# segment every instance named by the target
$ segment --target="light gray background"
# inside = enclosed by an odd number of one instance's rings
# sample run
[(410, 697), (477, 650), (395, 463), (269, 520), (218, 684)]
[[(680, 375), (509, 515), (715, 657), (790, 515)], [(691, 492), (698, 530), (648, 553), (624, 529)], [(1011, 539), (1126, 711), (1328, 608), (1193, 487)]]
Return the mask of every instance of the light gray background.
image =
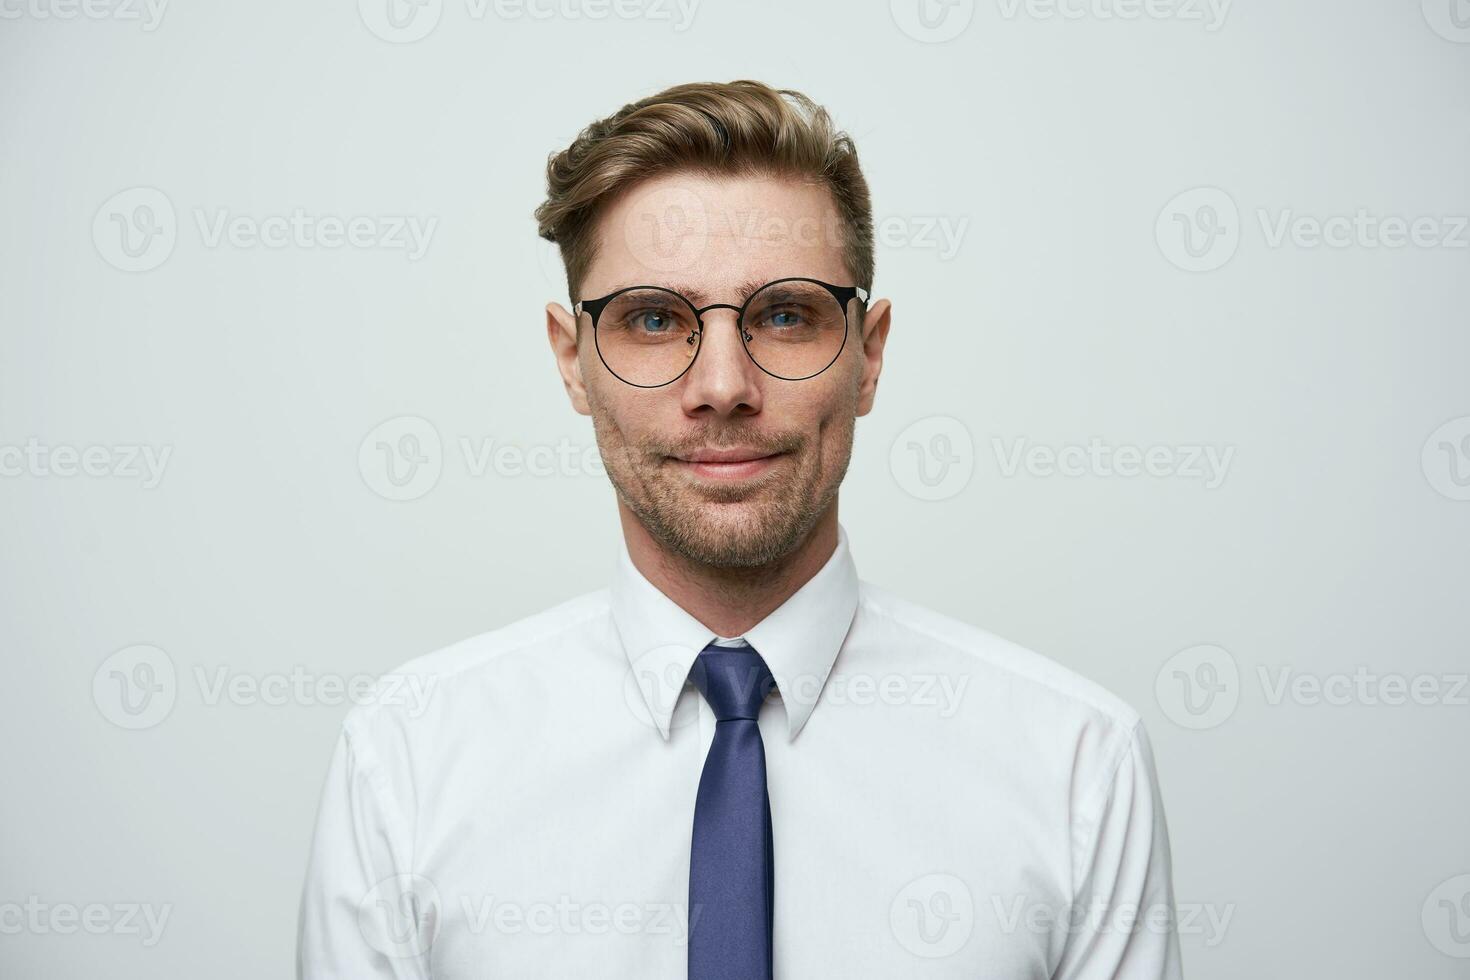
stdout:
[[(399, 33), (387, 26), (385, 2), (169, 4), (162, 9), (7, 0), (0, 23), (0, 269), (0, 456), (2, 681), (0, 685), (0, 973), (7, 977), (261, 977), (290, 975), (298, 894), (321, 780), (343, 707), (313, 694), (605, 584), (619, 538), (609, 484), (582, 466), (593, 432), (567, 405), (544, 338), (542, 304), (565, 296), (554, 252), (533, 233), (545, 159), (592, 119), (673, 82), (750, 77), (807, 91), (857, 138), (881, 229), (875, 292), (896, 304), (876, 411), (861, 421), (840, 511), (863, 578), (1029, 645), (1111, 688), (1143, 712), (1155, 746), (1170, 826), (1189, 977), (1452, 978), (1470, 971), (1470, 785), (1464, 778), (1470, 519), (1470, 274), (1470, 5), (1302, 0), (1209, 7), (1194, 0), (939, 3), (791, 4), (705, 0), (692, 10), (639, 0), (597, 19), (591, 7), (428, 5)], [(318, 237), (273, 248), (209, 236), (220, 216), (250, 226), (297, 209), (314, 220), (367, 217), (372, 245), (328, 247)], [(1126, 476), (1097, 461), (1061, 473), (1034, 454), (1093, 441), (1109, 453), (1157, 449), (1155, 472)], [(417, 482), (394, 488), (376, 447), (417, 433), (426, 462)], [(422, 256), (377, 243), (398, 215), (436, 223)], [(161, 236), (129, 260), (115, 218), (143, 220), (162, 194)], [(139, 657), (162, 689), (143, 716), (127, 714), (117, 676), (141, 680)], [(216, 696), (218, 679), (271, 686), (298, 670), (310, 683), (271, 705), (245, 687)], [(122, 923), (130, 904), (170, 915), (156, 943)], [(516, 469), (517, 456), (564, 448), (575, 454), (540, 476)], [(157, 484), (125, 463), (144, 449), (171, 454)], [(1189, 457), (1206, 448), (1231, 455), (1215, 477)], [(1313, 242), (1311, 221), (1348, 230), (1340, 246)], [(65, 450), (89, 450), (96, 475), (69, 473)], [(1383, 242), (1420, 218), (1420, 245)], [(98, 935), (68, 921), (98, 903)], [(1389, 704), (1400, 681), (1428, 703)], [(512, 447), (476, 472), (475, 452)], [(27, 902), (49, 910), (16, 928)], [(16, 453), (64, 450), (51, 464)]]

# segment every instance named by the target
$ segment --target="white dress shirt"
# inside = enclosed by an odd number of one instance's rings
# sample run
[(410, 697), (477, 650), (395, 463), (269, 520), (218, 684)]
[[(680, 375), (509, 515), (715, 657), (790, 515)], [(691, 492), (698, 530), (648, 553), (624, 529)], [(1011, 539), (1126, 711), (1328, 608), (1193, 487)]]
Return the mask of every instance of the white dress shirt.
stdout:
[(1136, 713), (1118, 698), (1041, 655), (860, 581), (840, 523), (839, 544), (819, 572), (742, 638), (720, 638), (648, 582), (621, 547), (611, 585), (407, 663), (345, 718), (325, 782), (300, 909), (298, 972), (304, 978), (684, 978), (690, 921), (709, 929), (688, 906), (688, 871), (695, 796), (715, 717), (686, 678), (697, 654), (710, 642), (753, 645), (778, 681), (758, 720), (766, 752), (775, 855), (774, 969), (776, 978), (987, 978), (991, 980), (1154, 980), (1181, 976), (1167, 830), (1147, 737)]

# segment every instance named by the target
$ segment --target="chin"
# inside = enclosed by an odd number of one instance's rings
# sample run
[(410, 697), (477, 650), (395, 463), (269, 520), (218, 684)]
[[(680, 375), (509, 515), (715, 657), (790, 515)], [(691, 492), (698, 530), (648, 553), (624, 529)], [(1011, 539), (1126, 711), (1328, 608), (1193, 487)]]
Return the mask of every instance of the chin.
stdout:
[(793, 510), (784, 499), (720, 504), (697, 500), (692, 510), (675, 515), (661, 515), (655, 522), (645, 522), (653, 533), (671, 550), (692, 561), (715, 567), (760, 567), (779, 560), (796, 548), (816, 519), (816, 515)]

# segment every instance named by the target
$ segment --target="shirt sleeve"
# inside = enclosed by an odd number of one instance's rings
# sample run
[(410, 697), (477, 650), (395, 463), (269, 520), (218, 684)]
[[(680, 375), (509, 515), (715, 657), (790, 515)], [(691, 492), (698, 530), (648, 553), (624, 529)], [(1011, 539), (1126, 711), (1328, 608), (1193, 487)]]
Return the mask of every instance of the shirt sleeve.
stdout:
[(1181, 980), (1181, 967), (1168, 832), (1150, 744), (1141, 721), (1136, 723), (1094, 817), (1075, 831), (1080, 845), (1074, 879), (1079, 883), (1067, 923), (1067, 943), (1052, 980)]
[(335, 747), (320, 800), (298, 915), (297, 978), (303, 980), (419, 980), (428, 976), (427, 953), (437, 919), (437, 906), (430, 882), (412, 873), (406, 822), (395, 803), (389, 780), (367, 740), (344, 724)]

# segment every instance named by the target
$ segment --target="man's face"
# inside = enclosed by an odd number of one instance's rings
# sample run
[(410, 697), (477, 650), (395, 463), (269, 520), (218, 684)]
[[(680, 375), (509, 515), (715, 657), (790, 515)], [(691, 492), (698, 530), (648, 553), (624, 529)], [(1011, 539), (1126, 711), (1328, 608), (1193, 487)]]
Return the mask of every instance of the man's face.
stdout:
[[(849, 327), (839, 358), (821, 374), (796, 382), (763, 373), (743, 348), (734, 310), (718, 309), (703, 313), (704, 334), (691, 367), (674, 382), (659, 388), (638, 388), (618, 380), (599, 359), (587, 314), (580, 317), (580, 338), (571, 314), (555, 303), (548, 307), (548, 329), (574, 408), (592, 417), (602, 459), (622, 503), (664, 548), (697, 563), (718, 567), (762, 566), (792, 553), (833, 504), (850, 459), (855, 418), (870, 411), (889, 319), (886, 300), (871, 305), (866, 318), (856, 300), (849, 308)], [(779, 178), (712, 178), (679, 172), (641, 182), (613, 201), (599, 218), (599, 251), (579, 292), (589, 300), (631, 285), (660, 285), (680, 291), (698, 307), (720, 302), (739, 307), (750, 293), (744, 286), (798, 275), (842, 286), (855, 285), (843, 259), (837, 213), (826, 187)], [(699, 461), (696, 457), (719, 450), (736, 462)]]

